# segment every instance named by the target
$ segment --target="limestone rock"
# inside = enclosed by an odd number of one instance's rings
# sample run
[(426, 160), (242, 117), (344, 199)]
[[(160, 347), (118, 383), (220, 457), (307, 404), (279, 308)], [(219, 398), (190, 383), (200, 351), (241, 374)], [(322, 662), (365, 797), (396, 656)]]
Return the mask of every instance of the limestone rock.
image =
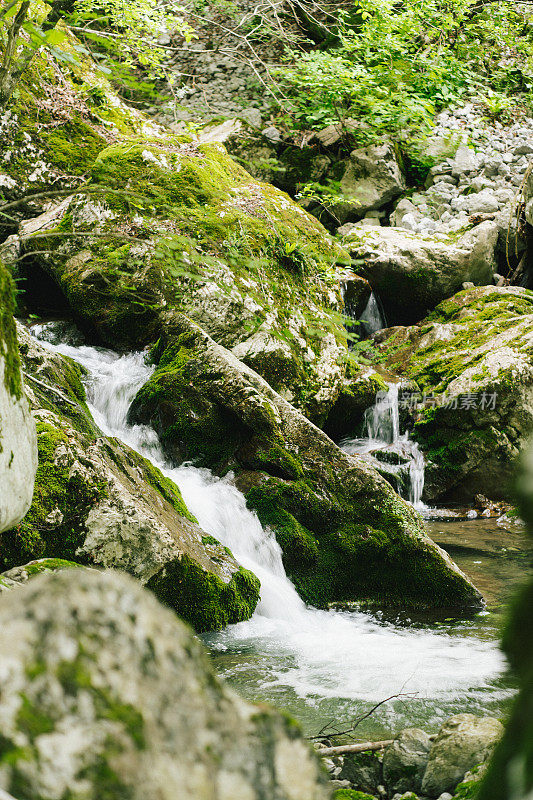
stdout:
[(0, 789), (37, 800), (70, 796), (96, 800), (111, 797), (211, 800), (262, 800), (267, 797), (282, 800), (327, 800), (329, 793), (320, 765), (294, 723), (271, 709), (254, 707), (239, 698), (217, 678), (203, 648), (191, 631), (136, 582), (120, 573), (65, 570), (57, 574), (37, 577), (24, 588), (8, 593), (0, 604), (0, 651), (4, 667), (0, 679), (0, 708), (2, 723)]
[(14, 318), (13, 283), (6, 269), (0, 261), (0, 532), (12, 527), (20, 521), (29, 508), (32, 497), (37, 461), (35, 426), (31, 418), (23, 388)]
[(453, 792), (466, 773), (486, 759), (503, 733), (503, 726), (497, 719), (489, 717), (480, 717), (470, 714), (458, 714), (448, 720), (441, 728), (436, 739), (431, 748), (428, 762), (421, 786), (422, 794), (437, 798), (444, 792)]
[(343, 453), (329, 438), (287, 402), (258, 375), (184, 316), (174, 314), (165, 324), (166, 338), (162, 340), (157, 355), (159, 366), (134, 400), (130, 410), (131, 421), (153, 423), (167, 452), (176, 461), (193, 459), (222, 473), (233, 469), (238, 487), (245, 493), (249, 505), (256, 510), (262, 523), (273, 528), (284, 552), (285, 565), (303, 599), (321, 607), (334, 600), (384, 598), (389, 605), (466, 605), (479, 603), (478, 594), (450, 560), (427, 539), (420, 518), (363, 459)]
[(492, 276), (496, 269), (495, 254), (499, 230), (495, 223), (487, 220), (464, 234), (456, 241), (446, 237), (424, 236), (394, 227), (354, 231), (343, 241), (354, 257), (365, 260), (361, 272), (379, 295), (391, 324), (408, 324), (419, 320), (439, 303), (459, 290), (465, 281), (471, 281), (477, 285), (492, 284)]
[(420, 729), (413, 728), (402, 730), (391, 745), (385, 749), (383, 757), (383, 778), (389, 794), (409, 792), (419, 793), (428, 761), (431, 742), (429, 735)]
[(462, 143), (458, 148), (453, 159), (452, 166), (452, 176), (459, 177), (466, 173), (473, 172), (477, 167), (479, 163), (479, 159), (475, 151)]
[(531, 363), (533, 348), (533, 292), (517, 287), (492, 287), (468, 289), (440, 304), (430, 316), (418, 325), (407, 328), (398, 327), (377, 334), (388, 368), (415, 381), (422, 392), (431, 397), (425, 412), (418, 415), (414, 431), (426, 457), (426, 477), (425, 496), (427, 500), (471, 502), (479, 492), (493, 499), (510, 497), (512, 465), (526, 442), (533, 424), (533, 369)]
[(336, 217), (342, 223), (363, 217), (368, 211), (381, 208), (399, 196), (407, 187), (397, 160), (393, 146), (389, 143), (379, 145), (372, 145), (368, 147), (352, 151), (340, 183), (342, 198), (334, 204), (333, 209)]

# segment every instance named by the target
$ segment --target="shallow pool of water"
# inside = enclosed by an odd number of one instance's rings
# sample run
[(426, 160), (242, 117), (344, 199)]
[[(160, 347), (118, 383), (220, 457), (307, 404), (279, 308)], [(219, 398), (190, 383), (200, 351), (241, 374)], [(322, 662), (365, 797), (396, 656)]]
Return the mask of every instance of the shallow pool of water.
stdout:
[(295, 623), (258, 616), (249, 621), (203, 638), (211, 650), (216, 668), (239, 692), (251, 700), (269, 702), (288, 711), (301, 722), (308, 735), (316, 734), (327, 724), (330, 729), (349, 728), (351, 721), (388, 696), (401, 693), (408, 695), (385, 703), (358, 727), (358, 736), (383, 736), (407, 726), (417, 726), (432, 731), (451, 714), (464, 712), (504, 715), (516, 688), (497, 646), (506, 603), (514, 590), (528, 575), (531, 555), (530, 543), (523, 533), (505, 530), (493, 520), (479, 519), (465, 522), (432, 522), (428, 528), (435, 541), (449, 551), (458, 565), (471, 577), (487, 599), (487, 609), (469, 619), (435, 619), (333, 612), (316, 611)]

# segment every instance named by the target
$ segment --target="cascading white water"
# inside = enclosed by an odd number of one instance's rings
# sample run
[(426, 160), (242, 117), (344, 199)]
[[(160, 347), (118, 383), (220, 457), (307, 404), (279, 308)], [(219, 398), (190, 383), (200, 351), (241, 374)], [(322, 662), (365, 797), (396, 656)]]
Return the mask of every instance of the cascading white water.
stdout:
[(265, 687), (275, 685), (315, 704), (321, 698), (347, 698), (374, 703), (400, 690), (413, 691), (432, 704), (432, 713), (439, 720), (450, 710), (449, 702), (473, 702), (474, 692), (498, 691), (492, 683), (503, 670), (503, 660), (493, 641), (480, 641), (464, 629), (456, 636), (427, 629), (411, 629), (380, 621), (367, 614), (315, 610), (304, 605), (284, 571), (280, 549), (271, 533), (262, 528), (256, 515), (247, 508), (243, 495), (232, 485), (230, 477), (219, 479), (206, 470), (187, 465), (172, 467), (166, 463), (154, 431), (146, 426), (128, 426), (127, 410), (137, 390), (149, 377), (151, 371), (139, 353), (122, 356), (100, 349), (60, 345), (52, 348), (81, 362), (90, 373), (86, 381), (89, 406), (103, 434), (116, 436), (148, 458), (179, 486), (187, 505), (205, 531), (230, 548), (241, 563), (257, 574), (261, 581), (261, 602), (252, 619), (210, 637), (209, 641), (214, 650), (253, 649), (262, 664), (255, 699), (264, 695)]
[(374, 292), (371, 292), (368, 302), (359, 319), (365, 332), (369, 336), (381, 330), (385, 327), (385, 321), (381, 312), (378, 301)]
[(408, 432), (400, 434), (399, 392), (401, 385), (397, 383), (390, 385), (387, 392), (378, 392), (375, 404), (365, 411), (363, 423), (363, 437), (343, 440), (340, 446), (346, 453), (366, 455), (381, 448), (392, 447), (407, 458), (409, 462), (409, 481), (405, 498), (416, 508), (423, 512), (427, 508), (421, 501), (424, 485), (425, 464), (423, 455), (417, 443), (411, 440)]
[(262, 591), (257, 613), (269, 617), (283, 616), (288, 619), (295, 619), (305, 612), (304, 604), (286, 576), (282, 561), (281, 550), (272, 533), (263, 529), (256, 515), (248, 510), (243, 495), (228, 480), (219, 480), (210, 471), (189, 466), (173, 467), (167, 463), (154, 430), (147, 425), (128, 425), (127, 416), (129, 407), (138, 390), (150, 377), (152, 370), (146, 363), (142, 352), (119, 357), (115, 352), (83, 346), (77, 348), (60, 344), (55, 349), (79, 362), (88, 370), (89, 376), (86, 383), (88, 404), (96, 423), (106, 435), (117, 437), (150, 460), (178, 485), (187, 506), (197, 518), (202, 528), (232, 550), (239, 563), (253, 571), (261, 581)]

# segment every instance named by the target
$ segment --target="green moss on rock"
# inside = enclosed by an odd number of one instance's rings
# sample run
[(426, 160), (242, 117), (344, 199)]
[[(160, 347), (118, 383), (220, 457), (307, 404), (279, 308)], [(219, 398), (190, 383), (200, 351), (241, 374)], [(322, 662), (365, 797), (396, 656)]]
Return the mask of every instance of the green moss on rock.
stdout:
[[(239, 357), (251, 364), (278, 390), (287, 393), (297, 405), (316, 415), (323, 413), (316, 398), (327, 371), (331, 397), (344, 368), (342, 355), (346, 356), (346, 334), (340, 313), (342, 305), (336, 266), (348, 257), (316, 220), (274, 187), (257, 183), (229, 157), (221, 145), (186, 142), (169, 134), (164, 140), (137, 138), (119, 142), (101, 151), (92, 168), (92, 187), (101, 187), (105, 198), (96, 215), (83, 209), (95, 207), (76, 200), (51, 232), (50, 243), (44, 238), (43, 249), (55, 242), (54, 252), (39, 258), (40, 265), (59, 285), (76, 316), (105, 342), (121, 348), (140, 347), (156, 340), (161, 332), (160, 310), (163, 305), (184, 310), (225, 346), (242, 348)], [(137, 235), (138, 241), (120, 241), (126, 216), (129, 233)], [(85, 235), (98, 227), (99, 236), (76, 239), (71, 234), (78, 229)], [(257, 336), (263, 337), (269, 346), (255, 346)], [(324, 333), (332, 337), (324, 345)]]
[[(381, 606), (425, 607), (428, 603), (428, 587), (432, 586), (432, 602), (436, 605), (453, 606), (456, 601), (444, 585), (448, 580), (448, 568), (434, 558), (433, 548), (425, 546), (406, 530), (404, 512), (400, 505), (395, 509), (393, 500), (373, 509), (362, 500), (354, 501), (339, 483), (326, 494), (313, 485), (309, 475), (306, 481), (288, 482), (270, 477), (249, 490), (246, 495), (248, 505), (256, 511), (262, 523), (273, 530), (282, 548), (285, 567), (300, 595), (307, 603), (326, 608), (330, 603), (355, 600)], [(456, 577), (457, 592), (462, 593), (462, 578)], [(405, 589), (406, 574), (409, 574), (409, 593)], [(413, 517), (413, 529), (418, 524)]]
[(11, 277), (0, 261), (0, 355), (4, 360), (4, 371), (3, 378), (6, 389), (15, 399), (20, 399), (22, 392), (20, 365), (15, 325), (13, 317), (15, 309), (14, 294), (14, 285)]
[(90, 509), (98, 500), (106, 495), (106, 487), (102, 485), (90, 485), (81, 471), (70, 473), (70, 468), (57, 456), (59, 448), (68, 446), (68, 439), (64, 430), (37, 419), (38, 465), (32, 504), (26, 516), (18, 526), (2, 535), (0, 552), (1, 568), (5, 570), (38, 558), (61, 558), (76, 561), (76, 551), (85, 539), (84, 521)]
[(178, 314), (167, 323), (166, 343), (158, 345), (159, 366), (131, 404), (131, 422), (154, 424), (170, 457), (192, 459), (223, 474), (231, 468), (250, 508), (256, 511), (262, 523), (272, 529), (282, 548), (285, 567), (305, 601), (325, 608), (330, 602), (359, 600), (384, 605), (419, 607), (431, 605), (450, 607), (479, 604), (479, 596), (425, 536), (424, 525), (414, 510), (394, 493), (390, 486), (362, 461), (345, 455), (332, 441), (274, 392), (259, 376), (244, 367), (188, 319)]
[(414, 427), (414, 435), (424, 451), (427, 463), (425, 496), (428, 501), (470, 502), (478, 492), (494, 498), (508, 499), (511, 495), (510, 478), (512, 465), (533, 424), (530, 397), (533, 375), (531, 360), (533, 352), (533, 292), (517, 287), (481, 287), (460, 292), (441, 304), (417, 326), (395, 329), (380, 346), (387, 368), (414, 381), (428, 400), (426, 408), (418, 414)]
[(226, 583), (212, 573), (207, 572), (190, 558), (185, 555), (165, 567), (146, 584), (163, 602), (171, 607), (198, 632), (219, 630), (230, 624), (243, 621), (250, 618), (258, 602), (260, 583), (254, 574), (242, 567), (232, 576), (230, 581)]

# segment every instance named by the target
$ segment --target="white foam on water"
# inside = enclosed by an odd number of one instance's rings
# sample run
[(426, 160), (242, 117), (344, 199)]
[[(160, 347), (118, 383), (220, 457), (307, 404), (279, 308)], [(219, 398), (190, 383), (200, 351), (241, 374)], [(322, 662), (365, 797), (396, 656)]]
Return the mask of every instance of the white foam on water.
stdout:
[(363, 437), (347, 439), (340, 443), (341, 448), (349, 454), (358, 454), (363, 456), (381, 448), (392, 446), (409, 458), (409, 484), (406, 492), (399, 491), (421, 514), (428, 510), (421, 498), (424, 487), (425, 464), (424, 457), (417, 443), (411, 439), (408, 432), (400, 434), (399, 394), (400, 383), (390, 384), (387, 392), (377, 392), (376, 403), (365, 411), (363, 423)]

